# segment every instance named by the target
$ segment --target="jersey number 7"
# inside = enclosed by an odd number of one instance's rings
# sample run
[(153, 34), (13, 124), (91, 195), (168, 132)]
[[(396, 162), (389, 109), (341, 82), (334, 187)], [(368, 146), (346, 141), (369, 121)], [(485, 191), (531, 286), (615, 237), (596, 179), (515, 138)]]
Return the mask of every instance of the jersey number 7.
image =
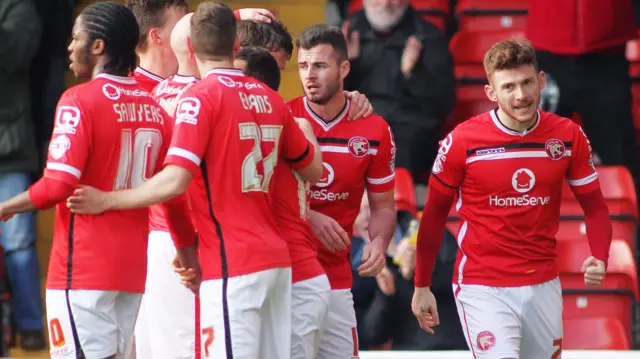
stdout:
[[(258, 126), (256, 123), (250, 122), (239, 124), (240, 140), (250, 140), (254, 141), (252, 151), (244, 158), (242, 166), (242, 192), (261, 191), (268, 192), (270, 181), (278, 159), (278, 143), (280, 135), (282, 131), (282, 126), (274, 125), (266, 125)], [(274, 142), (273, 150), (264, 158), (261, 146), (263, 142)], [(262, 162), (263, 171), (260, 173), (258, 166), (258, 162)]]

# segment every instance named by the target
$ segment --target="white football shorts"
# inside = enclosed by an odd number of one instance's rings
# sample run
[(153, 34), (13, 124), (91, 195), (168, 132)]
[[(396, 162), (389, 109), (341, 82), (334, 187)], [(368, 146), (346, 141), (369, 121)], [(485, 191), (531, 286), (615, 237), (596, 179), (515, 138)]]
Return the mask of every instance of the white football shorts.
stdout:
[(315, 359), (321, 340), (325, 321), (328, 313), (331, 288), (327, 275), (323, 274), (316, 277), (301, 281), (292, 284), (292, 322), (291, 345), (291, 359)]
[(142, 294), (113, 291), (87, 290), (54, 290), (46, 289), (46, 308), (49, 333), (51, 358), (60, 359), (76, 359), (81, 352), (87, 358), (104, 358), (116, 355), (116, 358), (123, 358), (125, 354), (125, 349), (130, 346), (133, 336), (134, 329)]
[(357, 325), (352, 294), (349, 289), (341, 289), (339, 290), (331, 290), (330, 299), (329, 310), (325, 324), (321, 342), (316, 359), (359, 359), (359, 352), (357, 332)]
[(563, 332), (562, 319), (562, 293), (559, 278), (537, 285), (517, 287), (491, 287), (479, 285), (453, 285), (457, 307), (463, 330), (468, 345), (476, 359), (511, 358), (528, 359), (549, 358), (556, 359), (561, 357)]
[(146, 287), (135, 328), (135, 342), (137, 358), (142, 359), (193, 359), (195, 355), (195, 340), (196, 336), (195, 321), (195, 295), (188, 289), (180, 283), (180, 279), (171, 263), (177, 253), (172, 239), (168, 232), (158, 231), (150, 231), (149, 236)]
[(223, 359), (228, 358), (257, 359), (291, 359), (291, 267), (271, 269), (230, 278), (203, 281), (200, 288), (200, 298), (201, 354), (203, 358)]

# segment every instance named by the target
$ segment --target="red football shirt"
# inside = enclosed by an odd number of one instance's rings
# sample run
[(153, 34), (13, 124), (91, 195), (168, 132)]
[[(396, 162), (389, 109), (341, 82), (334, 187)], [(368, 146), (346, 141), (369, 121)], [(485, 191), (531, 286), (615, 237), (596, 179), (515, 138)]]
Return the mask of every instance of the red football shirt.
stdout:
[(430, 181), (440, 190), (450, 194), (460, 193), (456, 208), (461, 218), (461, 225), (458, 237), (459, 250), (453, 279), (454, 283), (500, 286), (519, 286), (539, 284), (557, 277), (555, 238), (558, 229), (563, 181), (566, 179), (575, 193), (585, 193), (598, 189), (599, 183), (591, 158), (591, 146), (580, 126), (568, 119), (540, 111), (535, 126), (522, 134), (502, 125), (495, 110), (462, 122), (442, 141), (432, 172), (436, 181)]
[[(395, 145), (391, 131), (384, 119), (376, 115), (371, 115), (357, 121), (349, 121), (345, 119), (349, 109), (349, 101), (337, 117), (330, 122), (326, 122), (312, 111), (304, 96), (291, 101), (289, 105), (294, 116), (308, 119), (312, 125), (322, 152), (324, 171), (321, 180), (311, 188), (311, 210), (333, 217), (351, 237), (353, 232), (353, 224), (359, 212), (364, 189), (376, 193), (384, 193), (394, 189)], [(351, 265), (349, 256), (351, 248), (340, 252), (331, 252), (319, 243), (318, 255), (330, 281), (332, 289), (344, 289), (351, 288), (352, 282)]]
[(308, 143), (280, 96), (259, 82), (235, 69), (215, 69), (199, 82), (187, 90), (178, 104), (174, 134), (165, 164), (180, 166), (194, 173), (201, 171), (203, 175), (207, 194), (206, 198), (193, 198), (194, 201), (206, 201), (204, 205), (194, 204), (194, 214), (199, 236), (199, 247), (204, 280), (243, 275), (273, 268), (288, 267), (291, 263), (286, 243), (278, 234), (269, 204), (268, 191), (273, 171), (280, 156), (289, 160), (293, 168), (303, 168), (313, 160), (313, 147)]
[[(174, 75), (158, 84), (154, 89), (151, 96), (160, 104), (171, 117), (166, 120), (170, 123), (171, 130), (174, 123), (173, 117), (175, 114), (177, 103), (187, 87), (199, 80), (197, 78), (178, 75)], [(149, 207), (149, 231), (160, 231), (169, 232), (164, 212), (161, 205), (154, 205)], [(194, 180), (190, 188), (196, 183), (201, 182), (201, 177)]]
[[(44, 176), (76, 186), (80, 184), (89, 185), (104, 191), (120, 190), (137, 186), (150, 177), (160, 168), (170, 140), (168, 115), (151, 97), (149, 93), (141, 89), (133, 78), (112, 76), (103, 74), (91, 81), (71, 88), (64, 93), (58, 104), (55, 123)], [(143, 293), (145, 287), (148, 226), (148, 209), (109, 211), (99, 215), (77, 215), (70, 213), (64, 201), (57, 205), (53, 243), (48, 272), (47, 289), (78, 289), (111, 290)]]
[(289, 252), (292, 262), (292, 279), (294, 283), (319, 276), (325, 272), (318, 259), (317, 250), (317, 244), (314, 238), (307, 220), (310, 200), (309, 184), (299, 177), (285, 160), (280, 158), (272, 179), (271, 196), (270, 195), (272, 211), (280, 235), (287, 241)]
[(131, 75), (137, 82), (141, 88), (150, 93), (154, 90), (154, 88), (164, 80), (163, 78), (148, 71), (138, 66)]

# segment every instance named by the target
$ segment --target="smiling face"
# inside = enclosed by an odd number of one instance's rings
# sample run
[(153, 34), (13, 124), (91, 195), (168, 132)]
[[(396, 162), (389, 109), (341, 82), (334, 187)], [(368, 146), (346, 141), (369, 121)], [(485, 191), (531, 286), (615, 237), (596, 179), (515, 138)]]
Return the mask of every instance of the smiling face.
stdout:
[(529, 64), (524, 64), (514, 68), (495, 71), (489, 78), (489, 83), (486, 87), (487, 96), (492, 100), (497, 102), (501, 110), (514, 120), (521, 123), (535, 121), (542, 90), (546, 82), (545, 75), (543, 72), (537, 72), (534, 66)]
[(323, 105), (327, 103), (338, 93), (342, 91), (343, 81), (349, 70), (349, 61), (340, 61), (340, 57), (330, 44), (321, 44), (308, 49), (299, 48), (298, 53), (298, 62), (299, 74), (305, 95), (309, 101)]

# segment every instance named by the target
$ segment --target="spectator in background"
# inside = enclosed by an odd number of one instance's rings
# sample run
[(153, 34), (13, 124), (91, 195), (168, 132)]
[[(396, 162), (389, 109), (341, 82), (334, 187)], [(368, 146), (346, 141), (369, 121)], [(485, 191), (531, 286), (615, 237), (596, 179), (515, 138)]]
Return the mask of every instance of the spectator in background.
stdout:
[(637, 168), (635, 131), (633, 123), (631, 85), (628, 62), (625, 56), (626, 41), (637, 37), (633, 0), (531, 0), (529, 7), (526, 34), (536, 50), (539, 67), (557, 86), (554, 98), (544, 100), (552, 105), (544, 109), (570, 119), (575, 111), (581, 116), (584, 129), (601, 163), (605, 165), (624, 165), (630, 169), (637, 183), (640, 179)]
[[(32, 0), (1, 0), (0, 5), (0, 201), (4, 201), (28, 189), (31, 184), (31, 176), (38, 168), (38, 158), (31, 115), (30, 72), (32, 60), (38, 48), (41, 31), (41, 23)], [(35, 216), (32, 212), (19, 215), (0, 225), (1, 232), (0, 236), (12, 291), (14, 319), (21, 337), (21, 347), (26, 350), (38, 350), (46, 347), (43, 334), (41, 286), (37, 252), (35, 246)]]
[(386, 119), (392, 129), (397, 147), (396, 166), (409, 169), (416, 181), (423, 172), (428, 172), (435, 157), (444, 119), (452, 110), (455, 100), (455, 86), (452, 60), (447, 39), (436, 26), (422, 19), (407, 0), (364, 0), (364, 9), (354, 14), (343, 26), (347, 40), (351, 69), (345, 81), (345, 88), (363, 93), (371, 102), (376, 113)]
[[(467, 347), (460, 323), (457, 319), (457, 311), (450, 284), (453, 276), (453, 268), (457, 251), (457, 242), (450, 232), (445, 231), (442, 245), (439, 251), (434, 273), (433, 291), (438, 301), (438, 309), (442, 318), (447, 318), (435, 329), (435, 336), (421, 330), (412, 313), (411, 304), (414, 290), (413, 281), (415, 267), (416, 245), (418, 221), (407, 211), (399, 211), (396, 238), (391, 243), (387, 252), (387, 266), (375, 279), (374, 283), (366, 282), (367, 278), (361, 278), (354, 274), (354, 290), (358, 290), (358, 297), (353, 296), (358, 316), (358, 337), (363, 348), (368, 347), (378, 347), (391, 341), (391, 350), (465, 350)], [(362, 202), (360, 212), (354, 224), (355, 230), (364, 241), (368, 240), (367, 236), (369, 215), (368, 201), (365, 194)], [(352, 244), (352, 251), (358, 250), (357, 244)], [(353, 262), (356, 268), (359, 263)]]
[(73, 6), (77, 4), (79, 0), (35, 0), (36, 9), (43, 29), (40, 39), (40, 45), (31, 65), (31, 82), (32, 116), (35, 132), (36, 142), (39, 158), (39, 169), (34, 179), (38, 179), (45, 163), (48, 149), (48, 143), (52, 134), (56, 106), (58, 100), (67, 87), (65, 76), (68, 69), (68, 58), (67, 47), (73, 24)]

